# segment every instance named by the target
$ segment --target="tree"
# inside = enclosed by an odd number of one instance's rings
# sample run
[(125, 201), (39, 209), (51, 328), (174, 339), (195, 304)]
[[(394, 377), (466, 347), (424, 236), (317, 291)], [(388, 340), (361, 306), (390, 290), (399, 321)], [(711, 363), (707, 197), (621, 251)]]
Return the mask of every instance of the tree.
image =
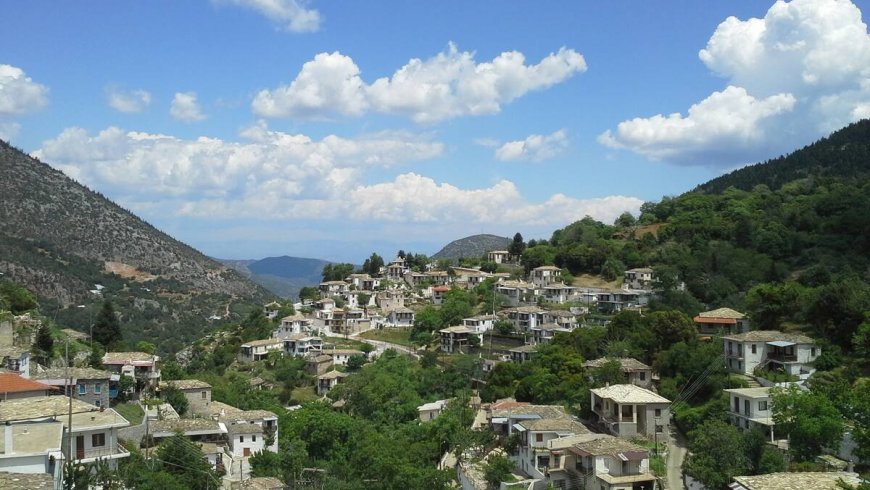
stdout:
[(521, 234), (519, 232), (514, 235), (513, 239), (508, 248), (508, 252), (514, 257), (518, 257), (522, 254), (526, 247)]
[(43, 363), (48, 364), (47, 360), (51, 358), (54, 345), (54, 340), (49, 327), (45, 324), (41, 324), (37, 330), (35, 346), (41, 353), (43, 357)]
[(341, 281), (354, 272), (354, 268), (353, 264), (346, 263), (332, 264), (331, 263), (325, 265), (322, 271), (322, 281)]
[(686, 472), (709, 489), (718, 489), (725, 488), (732, 480), (734, 476), (746, 474), (749, 467), (749, 462), (745, 452), (743, 436), (737, 428), (725, 422), (713, 419), (705, 422), (692, 432), (689, 448), (689, 454), (684, 467)]
[(5, 309), (9, 310), (14, 314), (19, 314), (37, 308), (38, 304), (33, 293), (26, 289), (8, 280), (0, 280), (0, 310)]
[(346, 366), (348, 371), (351, 372), (359, 371), (363, 367), (366, 362), (366, 358), (362, 355), (353, 355), (348, 358)]
[(786, 389), (776, 388), (771, 390), (774, 420), (778, 434), (789, 436), (790, 452), (797, 461), (809, 461), (822, 452), (823, 448), (837, 448), (842, 439), (844, 427), (842, 415), (828, 398), (812, 391), (804, 391), (793, 385)]
[(104, 301), (101, 309), (96, 318), (93, 328), (93, 340), (98, 343), (107, 348), (112, 344), (121, 342), (122, 336), (119, 321), (111, 302), (107, 300)]
[(150, 354), (154, 354), (156, 351), (156, 346), (152, 343), (143, 340), (136, 343), (136, 350), (142, 352)]
[(189, 406), (189, 402), (185, 394), (176, 387), (172, 385), (169, 385), (161, 390), (161, 398), (167, 403), (171, 405), (178, 415), (182, 416), (186, 413)]
[(498, 488), (500, 483), (511, 477), (514, 467), (513, 462), (500, 452), (497, 453), (493, 452), (487, 458), (484, 467), (484, 478), (489, 483), (492, 488)]
[(199, 447), (193, 444), (181, 433), (177, 433), (163, 441), (157, 451), (157, 458), (162, 464), (164, 472), (172, 474), (178, 482), (183, 484), (187, 488), (196, 490), (214, 488), (219, 481), (209, 462), (205, 459)]
[(317, 301), (320, 297), (320, 293), (318, 288), (305, 286), (300, 289), (299, 294), (299, 299), (303, 302), (307, 300), (312, 301)]
[(385, 265), (383, 258), (376, 253), (372, 253), (370, 257), (366, 259), (363, 265), (362, 270), (363, 272), (373, 276), (380, 274), (380, 269)]
[(498, 266), (499, 265), (494, 262), (490, 261), (486, 261), (481, 264), (480, 269), (481, 271), (489, 273), (494, 273), (498, 270)]

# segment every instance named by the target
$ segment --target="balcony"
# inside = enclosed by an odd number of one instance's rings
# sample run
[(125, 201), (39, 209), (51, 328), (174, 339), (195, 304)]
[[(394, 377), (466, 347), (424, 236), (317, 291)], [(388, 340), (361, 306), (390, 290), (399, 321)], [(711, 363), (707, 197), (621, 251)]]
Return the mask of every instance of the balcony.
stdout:
[(767, 359), (774, 362), (797, 362), (797, 354), (789, 354), (781, 352), (771, 352), (767, 354)]
[[(114, 446), (108, 445), (104, 447), (85, 449), (76, 449), (73, 455), (74, 459), (82, 463), (89, 463), (99, 459), (115, 459), (127, 457), (129, 456), (129, 452), (121, 444), (115, 444)], [(68, 445), (64, 440), (63, 449), (64, 453), (67, 451)]]

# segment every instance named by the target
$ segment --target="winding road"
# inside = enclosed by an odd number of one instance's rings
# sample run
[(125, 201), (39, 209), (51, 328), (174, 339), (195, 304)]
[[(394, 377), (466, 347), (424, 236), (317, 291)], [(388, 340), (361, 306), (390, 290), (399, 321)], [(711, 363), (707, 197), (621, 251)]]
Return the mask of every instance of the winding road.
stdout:
[(668, 490), (681, 490), (685, 488), (683, 481), (682, 466), (686, 456), (687, 452), (685, 440), (683, 436), (677, 432), (676, 428), (671, 427), (668, 437), (668, 450), (669, 452), (667, 460), (667, 486)]

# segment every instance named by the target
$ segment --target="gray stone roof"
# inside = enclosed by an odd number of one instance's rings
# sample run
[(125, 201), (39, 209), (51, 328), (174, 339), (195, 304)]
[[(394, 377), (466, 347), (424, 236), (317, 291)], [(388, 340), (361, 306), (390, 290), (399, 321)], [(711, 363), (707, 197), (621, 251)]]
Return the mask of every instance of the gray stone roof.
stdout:
[(781, 341), (792, 342), (796, 344), (814, 344), (815, 342), (812, 338), (805, 335), (771, 330), (759, 330), (733, 335), (723, 336), (723, 339), (745, 342), (766, 342)]

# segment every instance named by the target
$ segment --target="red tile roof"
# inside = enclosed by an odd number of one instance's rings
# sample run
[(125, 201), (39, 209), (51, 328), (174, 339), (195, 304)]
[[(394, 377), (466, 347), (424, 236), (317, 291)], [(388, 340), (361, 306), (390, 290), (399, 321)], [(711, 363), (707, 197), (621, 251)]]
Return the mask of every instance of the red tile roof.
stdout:
[(52, 386), (25, 378), (15, 373), (0, 373), (0, 393), (16, 393), (38, 391), (46, 391), (55, 389)]

